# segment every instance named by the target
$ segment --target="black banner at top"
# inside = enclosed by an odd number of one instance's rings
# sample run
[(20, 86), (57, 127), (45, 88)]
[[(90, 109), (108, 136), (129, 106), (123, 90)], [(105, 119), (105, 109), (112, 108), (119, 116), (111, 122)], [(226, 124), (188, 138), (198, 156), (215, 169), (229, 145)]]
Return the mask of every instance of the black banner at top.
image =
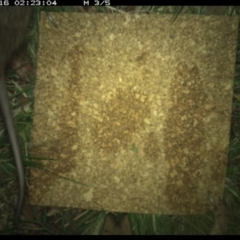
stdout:
[[(0, 6), (139, 6), (139, 5), (143, 6), (145, 5), (150, 6), (159, 5), (160, 2), (157, 0), (135, 1), (137, 0), (79, 0), (75, 1), (67, 0), (0, 0)], [(177, 1), (161, 1), (161, 6), (165, 4), (169, 5), (173, 4), (177, 4)]]

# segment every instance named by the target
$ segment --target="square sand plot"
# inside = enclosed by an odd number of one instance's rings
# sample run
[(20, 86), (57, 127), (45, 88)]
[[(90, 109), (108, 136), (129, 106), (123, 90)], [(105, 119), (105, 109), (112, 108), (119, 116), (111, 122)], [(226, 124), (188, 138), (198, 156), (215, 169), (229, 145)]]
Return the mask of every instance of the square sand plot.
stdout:
[(43, 13), (41, 17), (36, 89), (35, 94), (35, 112), (32, 147), (32, 155), (55, 159), (42, 162), (46, 170), (31, 169), (30, 198), (32, 204), (113, 211), (167, 214), (204, 214), (211, 205), (207, 192), (211, 192), (212, 197), (215, 202), (222, 198), (227, 159), (230, 124), (232, 94), (236, 49), (238, 19), (234, 17), (206, 16), (179, 16), (173, 24), (171, 15), (90, 14), (76, 13), (52, 13), (52, 17), (59, 27), (55, 28)]

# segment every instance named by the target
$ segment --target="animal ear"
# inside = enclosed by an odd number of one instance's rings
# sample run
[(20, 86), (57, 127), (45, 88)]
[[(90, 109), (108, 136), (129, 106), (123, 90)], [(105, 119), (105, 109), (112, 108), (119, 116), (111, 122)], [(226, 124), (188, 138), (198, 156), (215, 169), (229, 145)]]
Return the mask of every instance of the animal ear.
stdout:
[(223, 201), (220, 200), (218, 204), (217, 209), (215, 211), (214, 218), (215, 216), (214, 222), (212, 228), (210, 232), (210, 235), (222, 235), (226, 233), (228, 226), (229, 218), (228, 214), (228, 210), (223, 202)]

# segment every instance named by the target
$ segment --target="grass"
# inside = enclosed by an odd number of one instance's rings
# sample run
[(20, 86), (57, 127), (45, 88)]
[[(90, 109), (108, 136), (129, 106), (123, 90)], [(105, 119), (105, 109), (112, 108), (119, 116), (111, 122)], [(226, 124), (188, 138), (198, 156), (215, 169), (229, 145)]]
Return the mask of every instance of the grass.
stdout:
[[(28, 220), (23, 220), (22, 225), (21, 232), (27, 234), (31, 233), (44, 235), (47, 234), (99, 234), (102, 232), (105, 219), (107, 213), (104, 211), (98, 211), (74, 209), (64, 209), (33, 206), (33, 216)], [(240, 38), (238, 44), (238, 49), (234, 87), (233, 107), (231, 123), (231, 130), (229, 148), (228, 164), (225, 185), (224, 200), (229, 212), (229, 222), (227, 234), (240, 234), (240, 125)], [(213, 212), (210, 212), (203, 216), (174, 216), (142, 214), (129, 214), (129, 218), (133, 234), (210, 234), (211, 226), (216, 220)], [(1, 119), (0, 124), (0, 217), (0, 233), (7, 235), (13, 233), (12, 220), (16, 197), (17, 180), (14, 162), (7, 137), (3, 130), (4, 127)], [(164, 13), (173, 15), (173, 23), (180, 14), (201, 14), (224, 15), (232, 16), (240, 14), (240, 8), (235, 6), (222, 7), (192, 6), (163, 6), (127, 7), (97, 6), (95, 7), (44, 7), (40, 7), (36, 9), (35, 18), (34, 22), (38, 22), (40, 11), (55, 11), (59, 12), (80, 10), (90, 12), (103, 12), (124, 14), (126, 12), (148, 14), (160, 14)], [(33, 126), (33, 106), (34, 96), (33, 91), (34, 81), (30, 81), (26, 88), (22, 89), (18, 83), (16, 75), (8, 72), (9, 86), (11, 93), (12, 104), (21, 144), (24, 150), (24, 164), (28, 169), (34, 167), (43, 167), (37, 161), (33, 161), (28, 152), (31, 135), (31, 130)], [(38, 26), (34, 26), (29, 35), (28, 53), (33, 62), (34, 69), (36, 67), (38, 40)], [(20, 103), (19, 96), (24, 96), (25, 104)], [(116, 218), (122, 214), (115, 214)], [(38, 159), (42, 160), (40, 156)]]

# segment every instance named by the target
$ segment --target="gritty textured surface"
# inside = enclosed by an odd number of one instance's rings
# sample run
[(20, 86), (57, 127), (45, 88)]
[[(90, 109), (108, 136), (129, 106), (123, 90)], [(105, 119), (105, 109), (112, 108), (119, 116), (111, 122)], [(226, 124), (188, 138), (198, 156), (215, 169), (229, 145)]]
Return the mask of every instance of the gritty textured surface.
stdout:
[[(30, 199), (32, 204), (72, 207), (113, 211), (168, 214), (189, 214), (204, 213), (211, 205), (206, 193), (210, 191), (213, 199), (222, 198), (227, 159), (230, 120), (238, 19), (234, 17), (202, 16), (181, 16), (172, 24), (170, 15), (155, 15), (65, 14), (52, 14), (53, 19), (60, 27), (54, 28), (43, 13), (41, 20), (40, 41), (36, 90), (35, 113), (32, 148), (32, 154), (56, 160), (42, 162), (48, 170), (31, 169)], [(86, 184), (87, 186), (61, 178), (58, 175)]]

